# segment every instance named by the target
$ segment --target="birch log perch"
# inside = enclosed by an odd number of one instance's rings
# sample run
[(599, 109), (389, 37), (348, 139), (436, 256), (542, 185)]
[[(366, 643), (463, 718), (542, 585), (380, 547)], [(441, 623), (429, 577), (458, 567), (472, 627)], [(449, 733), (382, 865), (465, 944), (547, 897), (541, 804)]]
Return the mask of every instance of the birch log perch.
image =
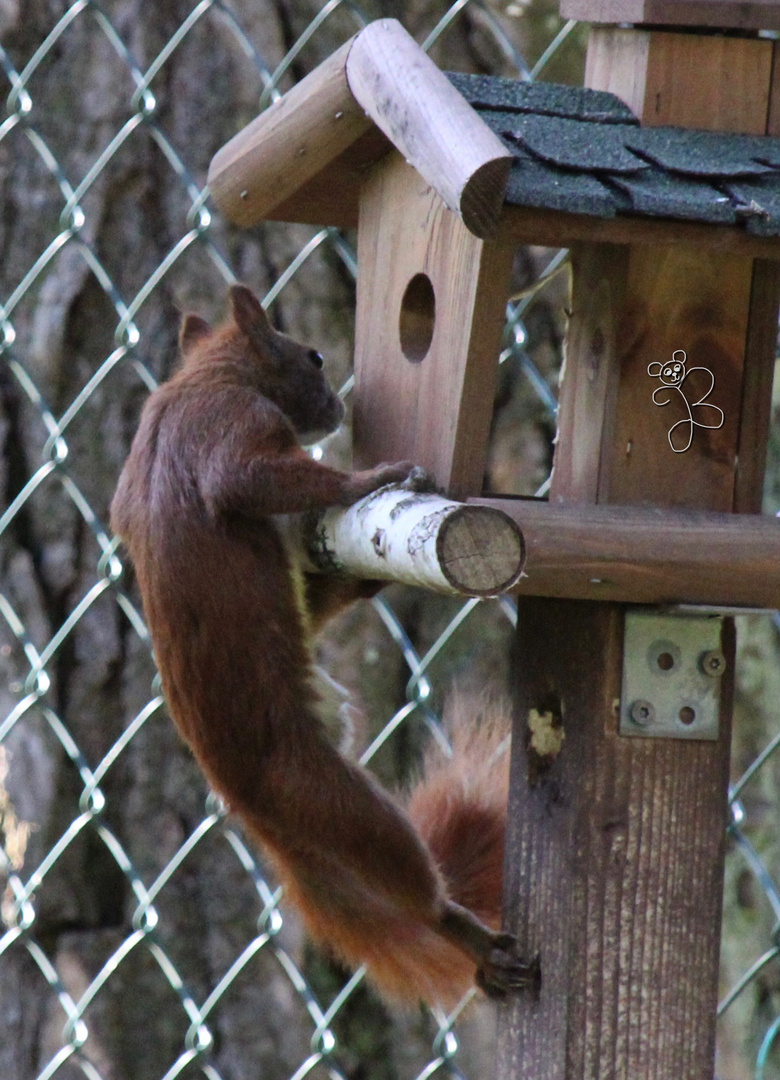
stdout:
[(484, 597), (497, 595), (512, 587), (521, 576), (526, 551), (520, 527), (507, 515), (496, 508), (455, 502), (431, 493), (410, 491), (408, 487), (393, 485), (376, 491), (348, 509), (332, 508), (306, 520), (302, 542), (312, 569), (327, 572), (346, 572), (357, 577), (398, 581), (442, 592)]

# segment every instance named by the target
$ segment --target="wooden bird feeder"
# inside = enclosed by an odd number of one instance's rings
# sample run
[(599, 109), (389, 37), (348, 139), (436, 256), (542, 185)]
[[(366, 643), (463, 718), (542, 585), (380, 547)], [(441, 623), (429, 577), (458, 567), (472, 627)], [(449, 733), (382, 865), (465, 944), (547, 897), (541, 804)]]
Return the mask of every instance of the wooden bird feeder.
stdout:
[[(359, 462), (414, 458), (452, 497), (487, 503), (513, 516), (523, 533), (527, 563), (518, 590), (517, 719), (513, 749), (506, 918), (526, 955), (541, 957), (542, 990), (520, 994), (501, 1011), (499, 1062), (501, 1080), (712, 1080), (734, 660), (733, 624), (724, 608), (780, 606), (780, 523), (760, 516), (780, 297), (780, 44), (758, 33), (780, 27), (780, 4), (774, 0), (561, 0), (562, 15), (592, 21), (584, 90), (441, 73), (394, 19), (371, 23), (216, 154), (208, 177), (214, 198), (228, 218), (248, 226), (264, 218), (359, 228), (354, 429)], [(550, 503), (480, 495), (513, 252), (523, 242), (570, 247), (574, 275)], [(685, 396), (690, 412), (660, 407), (667, 393)]]

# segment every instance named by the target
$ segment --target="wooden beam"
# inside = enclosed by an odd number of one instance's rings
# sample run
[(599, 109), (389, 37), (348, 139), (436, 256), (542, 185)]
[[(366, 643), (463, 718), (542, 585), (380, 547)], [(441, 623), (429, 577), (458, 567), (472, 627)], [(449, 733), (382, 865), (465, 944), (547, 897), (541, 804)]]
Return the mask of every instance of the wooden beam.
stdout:
[(443, 74), (395, 19), (382, 19), (372, 23), (357, 36), (347, 59), (347, 77), (352, 94), (379, 128), (434, 189), (448, 208), (461, 217), (466, 227), (479, 237), (490, 237), (496, 233), (513, 156)]
[(750, 514), (730, 514), (667, 508), (606, 505), (556, 505), (534, 499), (483, 497), (468, 502), (499, 509), (513, 518), (521, 530), (527, 547), (523, 577), (513, 589), (517, 594), (654, 605), (684, 604), (780, 609), (780, 523), (777, 519)]
[[(483, 597), (494, 596), (511, 589), (521, 575), (525, 554), (523, 536), (514, 519), (496, 506), (456, 503), (432, 492), (416, 489), (414, 476), (410, 481), (381, 488), (347, 508), (332, 507), (316, 515), (306, 515), (292, 526), (302, 529), (296, 542), (304, 556), (306, 568), (326, 573), (341, 572), (369, 579), (398, 581), (444, 593)], [(423, 488), (427, 478), (422, 473)]]
[(481, 491), (514, 247), (488, 242), (474, 236), (411, 165), (394, 152), (378, 164), (364, 185), (358, 237), (358, 258), (361, 270), (357, 286), (354, 433), (357, 462), (400, 459), (412, 460), (424, 467), (451, 497), (461, 498)]
[[(361, 173), (393, 144), (476, 236), (489, 236), (497, 230), (513, 155), (395, 19), (373, 21), (236, 135), (214, 155), (208, 175), (210, 191), (221, 211), (238, 225), (249, 226), (264, 218), (308, 221), (314, 218), (318, 224), (350, 224), (356, 219)], [(377, 128), (380, 138), (360, 138)]]
[(598, 23), (622, 23), (706, 27), (719, 29), (764, 30), (780, 30), (780, 8), (775, 0), (688, 0), (561, 0), (560, 11), (563, 17)]
[(621, 213), (609, 219), (551, 210), (505, 205), (498, 233), (503, 240), (557, 247), (568, 247), (577, 242), (621, 244), (680, 246), (770, 260), (780, 260), (780, 237), (762, 237), (752, 235), (739, 226), (717, 225), (664, 218), (636, 217)]
[(372, 125), (350, 90), (346, 74), (346, 63), (354, 37), (250, 123), (217, 152), (210, 165), (208, 183), (217, 206), (230, 220), (246, 228), (271, 215), (273, 210), (324, 169)]

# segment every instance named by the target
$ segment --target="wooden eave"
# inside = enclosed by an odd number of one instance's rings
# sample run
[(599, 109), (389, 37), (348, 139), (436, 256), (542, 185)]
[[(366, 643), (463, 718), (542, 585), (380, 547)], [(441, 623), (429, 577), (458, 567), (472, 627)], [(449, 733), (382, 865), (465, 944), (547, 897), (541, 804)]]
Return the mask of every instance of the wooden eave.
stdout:
[(645, 129), (622, 101), (607, 92), (442, 73), (394, 19), (372, 22), (240, 132), (215, 155), (208, 177), (212, 195), (223, 214), (244, 227), (265, 219), (344, 227), (356, 227), (363, 183), (369, 169), (390, 152), (402, 155), (477, 236), (556, 246), (585, 242), (688, 244), (757, 257), (780, 258), (780, 140), (675, 129)]
[(310, 221), (316, 213), (318, 224), (352, 224), (356, 218), (360, 174), (392, 144), (417, 170), (477, 236), (487, 236), (496, 230), (513, 156), (396, 20), (382, 19), (368, 25), (290, 91), (249, 124), (215, 155), (209, 173), (209, 184), (216, 203), (231, 220), (246, 226), (268, 217)]

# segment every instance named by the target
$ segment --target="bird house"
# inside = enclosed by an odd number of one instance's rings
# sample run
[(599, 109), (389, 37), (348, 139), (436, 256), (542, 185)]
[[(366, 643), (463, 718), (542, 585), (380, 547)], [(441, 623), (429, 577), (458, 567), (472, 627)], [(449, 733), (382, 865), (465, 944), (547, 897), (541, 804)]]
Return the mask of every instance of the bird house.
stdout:
[(780, 607), (780, 526), (760, 516), (780, 299), (780, 99), (778, 44), (757, 31), (780, 28), (780, 4), (695, 0), (562, 0), (563, 14), (592, 21), (584, 89), (442, 73), (393, 19), (373, 22), (235, 137), (214, 158), (208, 182), (225, 215), (246, 226), (265, 218), (358, 228), (354, 443), (361, 463), (410, 457), (429, 470), (452, 497), (479, 499), (513, 254), (520, 243), (566, 246), (572, 251), (572, 290), (550, 502), (492, 497), (523, 529), (528, 559), (519, 592), (518, 684), (507, 880), (507, 920), (527, 954), (541, 956), (541, 992), (519, 995), (503, 1015), (502, 1077), (711, 1080), (734, 652), (731, 606)]

